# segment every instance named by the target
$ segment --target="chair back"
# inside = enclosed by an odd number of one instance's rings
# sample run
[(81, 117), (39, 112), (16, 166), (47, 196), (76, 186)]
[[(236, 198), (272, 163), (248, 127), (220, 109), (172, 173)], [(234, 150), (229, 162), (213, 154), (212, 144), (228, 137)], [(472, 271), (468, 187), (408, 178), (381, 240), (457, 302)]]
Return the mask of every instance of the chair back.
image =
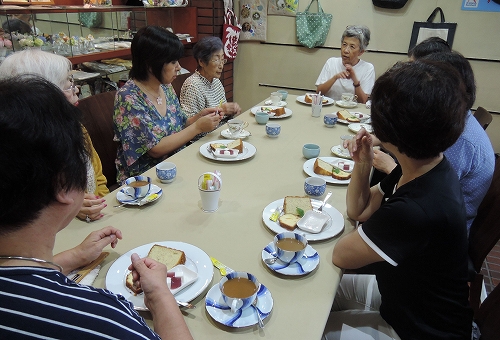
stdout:
[(491, 113), (482, 107), (478, 107), (474, 114), (474, 116), (478, 121), (483, 128), (485, 130), (492, 121), (493, 117), (492, 117)]
[(497, 285), (494, 289), (486, 298), (481, 305), (479, 309), (474, 318), (478, 326), (481, 333), (481, 340), (498, 340), (500, 335), (500, 285)]
[(498, 154), (495, 154), (495, 168), (492, 182), (485, 196), (478, 209), (477, 214), (471, 226), (469, 237), (469, 247), (468, 251), (470, 260), (476, 276), (471, 280), (470, 293), (470, 304), (476, 314), (479, 308), (483, 277), (481, 273), (481, 267), (487, 256), (500, 239), (500, 159)]
[(113, 141), (114, 133), (113, 113), (114, 109), (114, 99), (117, 91), (105, 92), (88, 97), (80, 101), (78, 107), (83, 112), (83, 123), (89, 134), (95, 149), (101, 160), (103, 173), (107, 180), (107, 186), (111, 192), (118, 187), (116, 179), (117, 172), (115, 162), (117, 154), (118, 143)]

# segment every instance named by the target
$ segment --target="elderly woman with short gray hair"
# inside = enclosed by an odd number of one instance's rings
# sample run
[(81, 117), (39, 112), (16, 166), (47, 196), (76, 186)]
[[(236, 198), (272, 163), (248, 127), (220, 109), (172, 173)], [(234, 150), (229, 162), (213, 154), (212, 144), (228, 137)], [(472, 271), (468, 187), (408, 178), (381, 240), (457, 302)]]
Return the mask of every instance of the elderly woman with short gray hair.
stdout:
[(375, 73), (373, 65), (358, 58), (365, 52), (370, 40), (370, 30), (365, 25), (351, 25), (346, 28), (342, 35), (341, 42), (341, 58), (333, 57), (327, 60), (316, 82), (317, 91), (337, 101), (341, 99), (342, 93), (354, 93), (357, 97), (358, 102), (365, 103), (368, 99), (375, 81)]
[(211, 36), (207, 36), (199, 40), (195, 45), (193, 49), (193, 55), (197, 62), (198, 66), (194, 74), (186, 79), (181, 89), (180, 96), (181, 107), (184, 113), (189, 117), (208, 107), (220, 107), (220, 114), (226, 116), (226, 119), (221, 120), (220, 125), (225, 123), (229, 117), (233, 118), (241, 113), (241, 109), (237, 103), (227, 102), (223, 85), (219, 79), (222, 74), (223, 68), (227, 60), (224, 55), (222, 42), (220, 38)]

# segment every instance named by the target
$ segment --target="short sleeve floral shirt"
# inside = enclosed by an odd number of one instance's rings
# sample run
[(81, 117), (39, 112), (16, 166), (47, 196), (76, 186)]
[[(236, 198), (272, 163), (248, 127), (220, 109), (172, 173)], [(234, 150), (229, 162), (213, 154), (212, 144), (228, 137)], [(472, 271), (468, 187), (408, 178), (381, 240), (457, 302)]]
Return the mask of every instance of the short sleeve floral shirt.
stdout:
[(177, 97), (171, 85), (161, 85), (166, 97), (166, 115), (162, 116), (144, 92), (130, 79), (116, 94), (113, 119), (115, 133), (114, 140), (119, 142), (116, 164), (118, 172), (117, 179), (120, 183), (129, 177), (138, 175), (156, 165), (168, 156), (160, 158), (152, 158), (147, 152), (156, 145), (162, 138), (183, 130), (188, 117), (182, 111)]

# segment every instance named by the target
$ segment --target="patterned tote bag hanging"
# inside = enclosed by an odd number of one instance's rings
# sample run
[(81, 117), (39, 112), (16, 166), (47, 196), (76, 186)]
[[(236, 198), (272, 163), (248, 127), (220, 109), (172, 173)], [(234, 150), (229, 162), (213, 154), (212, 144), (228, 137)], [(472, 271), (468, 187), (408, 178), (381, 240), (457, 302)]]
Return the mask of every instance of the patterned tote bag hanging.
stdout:
[(231, 61), (235, 59), (237, 54), (238, 44), (241, 29), (241, 25), (238, 24), (238, 20), (233, 11), (233, 5), (232, 0), (224, 0), (225, 14), (224, 19), (223, 32), (223, 36), (222, 38), (224, 54), (227, 59)]
[(243, 26), (240, 34), (240, 40), (266, 41), (267, 33), (267, 14), (268, 0), (239, 0), (240, 8), (240, 24)]
[[(332, 18), (332, 14), (324, 13), (319, 1), (320, 0), (311, 0), (311, 2), (307, 7), (304, 12), (297, 12), (296, 17), (296, 29), (297, 39), (300, 44), (309, 48), (311, 48), (324, 45), (331, 25)], [(309, 8), (314, 1), (317, 1), (318, 5), (318, 13), (313, 13), (309, 12)]]

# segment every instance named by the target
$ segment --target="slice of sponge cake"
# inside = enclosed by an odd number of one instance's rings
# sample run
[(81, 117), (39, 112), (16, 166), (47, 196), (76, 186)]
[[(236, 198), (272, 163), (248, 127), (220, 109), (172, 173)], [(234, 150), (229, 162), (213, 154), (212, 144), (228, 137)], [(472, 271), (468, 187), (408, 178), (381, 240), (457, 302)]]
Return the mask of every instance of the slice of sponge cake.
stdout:
[[(183, 251), (155, 244), (150, 250), (147, 257), (155, 260), (158, 262), (165, 264), (168, 270), (180, 264), (185, 264), (186, 260), (185, 254)], [(132, 273), (129, 273), (126, 278), (126, 285), (129, 289), (133, 291), (135, 295), (142, 293), (142, 289), (134, 285)]]

